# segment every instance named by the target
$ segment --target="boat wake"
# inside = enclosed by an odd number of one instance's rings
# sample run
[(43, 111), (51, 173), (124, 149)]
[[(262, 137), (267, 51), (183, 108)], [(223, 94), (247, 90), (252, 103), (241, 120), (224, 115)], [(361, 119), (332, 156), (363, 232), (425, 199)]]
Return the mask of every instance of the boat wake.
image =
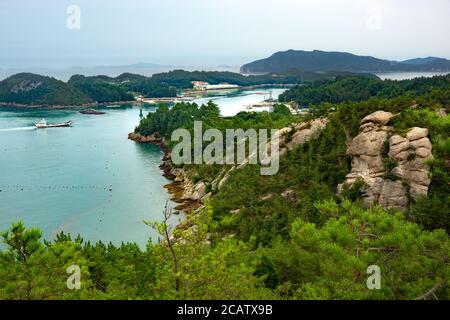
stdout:
[(15, 131), (19, 131), (32, 130), (37, 129), (33, 126), (29, 126), (31, 127), (24, 127), (12, 128), (0, 129), (0, 132), (6, 132)]

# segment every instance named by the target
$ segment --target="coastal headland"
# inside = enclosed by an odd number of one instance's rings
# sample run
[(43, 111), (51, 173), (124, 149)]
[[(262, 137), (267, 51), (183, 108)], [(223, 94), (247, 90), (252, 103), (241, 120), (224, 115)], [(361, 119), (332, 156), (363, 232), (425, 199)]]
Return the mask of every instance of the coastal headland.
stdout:
[(160, 138), (155, 135), (147, 136), (132, 132), (128, 134), (128, 139), (132, 140), (138, 143), (149, 143), (160, 147), (164, 153), (161, 164), (159, 167), (162, 171), (163, 176), (172, 181), (172, 182), (164, 186), (172, 196), (172, 200), (179, 204), (173, 209), (184, 212), (195, 210), (201, 207), (202, 203), (200, 199), (195, 199), (187, 198), (185, 195), (189, 188), (188, 186), (192, 185), (192, 182), (188, 180), (187, 176), (182, 168), (175, 168), (170, 159), (170, 150), (164, 138)]

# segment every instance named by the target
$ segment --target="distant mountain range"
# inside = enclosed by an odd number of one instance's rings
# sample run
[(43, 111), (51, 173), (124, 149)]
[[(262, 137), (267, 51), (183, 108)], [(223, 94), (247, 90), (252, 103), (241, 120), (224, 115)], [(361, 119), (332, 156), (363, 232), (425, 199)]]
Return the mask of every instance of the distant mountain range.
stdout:
[(315, 72), (337, 71), (352, 72), (402, 72), (400, 71), (409, 72), (420, 71), (424, 72), (431, 71), (450, 71), (450, 60), (435, 57), (419, 58), (402, 61), (393, 61), (381, 59), (369, 56), (359, 56), (354, 54), (343, 52), (329, 52), (316, 50), (312, 51), (305, 51), (289, 50), (276, 53), (269, 57), (246, 64), (241, 67), (241, 73), (269, 73), (284, 72), (288, 70), (295, 69), (302, 71)]

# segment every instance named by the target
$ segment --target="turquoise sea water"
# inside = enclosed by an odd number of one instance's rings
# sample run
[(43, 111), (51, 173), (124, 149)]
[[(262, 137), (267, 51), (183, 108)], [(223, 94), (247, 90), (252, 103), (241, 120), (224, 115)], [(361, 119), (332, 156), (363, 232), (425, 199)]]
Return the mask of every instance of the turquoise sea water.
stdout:
[[(43, 230), (45, 238), (53, 238), (55, 234), (62, 230), (74, 234), (80, 233), (85, 239), (93, 241), (99, 240), (116, 243), (132, 241), (144, 245), (151, 236), (155, 236), (154, 232), (141, 221), (145, 219), (155, 220), (160, 219), (165, 203), (169, 196), (163, 186), (170, 182), (162, 176), (158, 167), (163, 153), (157, 146), (138, 144), (127, 139), (127, 134), (132, 131), (139, 120), (139, 109), (108, 109), (106, 114), (101, 116), (83, 115), (75, 111), (0, 111), (0, 230), (6, 229), (13, 221), (22, 220), (29, 226), (38, 226)], [(33, 123), (44, 117), (50, 123), (72, 120), (75, 124), (70, 128), (34, 129)]]
[[(156, 239), (156, 235), (142, 220), (161, 220), (164, 205), (170, 196), (162, 186), (170, 182), (162, 176), (159, 167), (163, 153), (157, 146), (138, 144), (126, 138), (139, 122), (139, 108), (104, 108), (105, 115), (83, 115), (76, 111), (62, 110), (37, 110), (29, 111), (0, 108), (0, 230), (4, 230), (17, 220), (23, 220), (27, 225), (42, 228), (45, 238), (50, 239), (61, 231), (68, 232), (74, 235), (80, 233), (85, 240), (111, 242), (118, 244), (122, 242), (137, 242), (143, 247), (150, 237)], [(195, 100), (200, 103), (211, 99), (219, 104), (222, 114), (231, 115), (243, 110), (247, 104), (261, 101), (269, 96), (269, 89), (237, 92)], [(73, 120), (73, 127), (67, 128), (35, 129), (33, 124), (44, 117), (50, 124)], [(274, 98), (284, 90), (276, 89), (273, 93)], [(144, 114), (151, 112), (156, 108), (143, 109)], [(174, 217), (174, 223), (181, 217)]]
[[(242, 111), (248, 111), (247, 106), (264, 100), (269, 98), (271, 93), (273, 99), (277, 99), (280, 94), (287, 90), (286, 89), (280, 88), (261, 88), (257, 89), (241, 91), (239, 90), (231, 91), (225, 94), (219, 95), (214, 95), (193, 100), (198, 104), (206, 103), (211, 100), (219, 106), (221, 110), (221, 114), (224, 116), (232, 116)], [(269, 108), (265, 107), (259, 107), (252, 110), (253, 111), (268, 111)]]

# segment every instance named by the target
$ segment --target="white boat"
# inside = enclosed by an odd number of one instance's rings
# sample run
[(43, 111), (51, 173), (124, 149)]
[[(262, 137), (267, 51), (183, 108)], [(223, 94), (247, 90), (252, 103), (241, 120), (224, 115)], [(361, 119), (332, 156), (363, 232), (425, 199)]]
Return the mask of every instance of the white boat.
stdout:
[(42, 120), (36, 123), (35, 122), (35, 127), (38, 128), (46, 128), (63, 127), (70, 127), (72, 123), (72, 121), (68, 121), (63, 123), (53, 124), (51, 124), (47, 123), (45, 119), (42, 119)]

